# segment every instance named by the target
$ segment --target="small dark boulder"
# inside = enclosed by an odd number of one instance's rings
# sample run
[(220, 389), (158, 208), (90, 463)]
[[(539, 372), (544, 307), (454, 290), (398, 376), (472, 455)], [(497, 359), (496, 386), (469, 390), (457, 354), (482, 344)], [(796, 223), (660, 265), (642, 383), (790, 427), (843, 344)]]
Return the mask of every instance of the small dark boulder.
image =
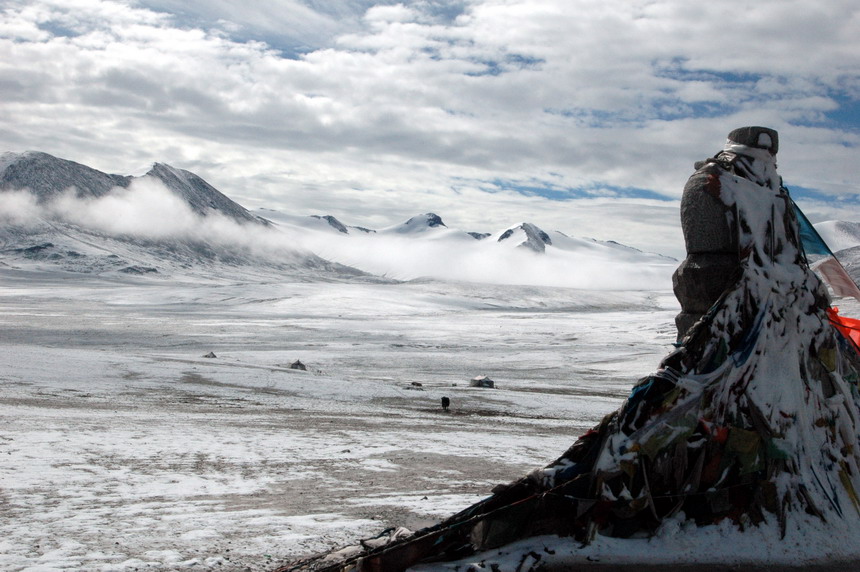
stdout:
[(290, 369), (297, 370), (306, 371), (307, 367), (299, 360), (297, 360), (290, 364)]
[(120, 269), (119, 271), (127, 274), (138, 275), (142, 275), (149, 274), (158, 273), (158, 269), (151, 267), (146, 267), (134, 265)]

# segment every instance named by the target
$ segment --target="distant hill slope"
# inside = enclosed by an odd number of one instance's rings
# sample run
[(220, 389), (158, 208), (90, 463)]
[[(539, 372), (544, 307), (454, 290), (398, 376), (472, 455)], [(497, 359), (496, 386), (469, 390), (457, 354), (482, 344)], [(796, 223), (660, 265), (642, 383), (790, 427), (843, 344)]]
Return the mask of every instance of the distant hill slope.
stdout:
[(107, 174), (75, 162), (58, 158), (42, 152), (29, 151), (24, 153), (5, 153), (0, 156), (0, 190), (28, 190), (36, 196), (42, 204), (68, 189), (74, 187), (79, 194), (94, 197), (103, 197), (116, 187), (126, 188), (134, 177)]
[(403, 280), (430, 278), (487, 284), (492, 283), (547, 285), (577, 288), (670, 290), (671, 274), (678, 263), (675, 259), (657, 254), (643, 252), (612, 241), (600, 241), (589, 238), (574, 238), (557, 231), (546, 231), (532, 223), (524, 222), (494, 233), (459, 230), (448, 225), (438, 214), (430, 212), (413, 216), (401, 223), (375, 230), (350, 225), (331, 215), (298, 216), (267, 209), (255, 211), (271, 221), (275, 227), (298, 237), (314, 251), (324, 253), (326, 258), (378, 275)]
[[(33, 198), (35, 205), (27, 221), (0, 218), (0, 266), (29, 270), (57, 270), (82, 273), (160, 276), (166, 275), (214, 278), (283, 277), (302, 280), (354, 278), (366, 273), (324, 259), (274, 234), (268, 221), (251, 213), (194, 173), (159, 163), (141, 177), (107, 174), (78, 163), (38, 152), (0, 154), (0, 191), (17, 191)], [(161, 191), (177, 198), (163, 205), (141, 205), (141, 200), (130, 200), (128, 195), (135, 192), (135, 184), (157, 182)], [(53, 202), (71, 192), (75, 198), (64, 210), (51, 209)], [(105, 200), (115, 200), (95, 214), (86, 210)], [(141, 220), (112, 221), (110, 216)], [(140, 212), (144, 207), (163, 211)]]
[(366, 276), (364, 272), (326, 260), (310, 252), (282, 249), (276, 252), (256, 251), (246, 243), (229, 243), (203, 238), (171, 238), (155, 239), (126, 236), (114, 236), (60, 221), (43, 221), (25, 228), (0, 225), (0, 267), (29, 271), (58, 271), (107, 276), (145, 276), (156, 279), (231, 280), (283, 280), (310, 282), (350, 279)]
[(220, 192), (196, 174), (161, 163), (156, 163), (144, 177), (150, 177), (160, 180), (166, 187), (182, 197), (195, 212), (204, 216), (211, 211), (216, 211), (233, 219), (240, 222), (267, 223), (264, 219), (253, 215), (243, 207)]
[(40, 203), (45, 203), (70, 189), (75, 189), (76, 195), (82, 198), (99, 198), (107, 195), (116, 188), (127, 188), (136, 180), (147, 178), (158, 180), (167, 188), (183, 199), (193, 211), (203, 216), (215, 211), (238, 222), (265, 224), (265, 220), (253, 215), (243, 207), (230, 199), (194, 173), (157, 162), (143, 177), (107, 174), (84, 165), (40, 152), (29, 151), (24, 153), (6, 153), (0, 156), (0, 190), (27, 190), (34, 194)]
[(855, 247), (860, 245), (860, 223), (852, 222), (831, 220), (815, 224), (814, 226), (816, 230), (834, 253)]
[(848, 273), (856, 283), (860, 283), (860, 223), (854, 222), (832, 220), (814, 224), (816, 230), (843, 265)]
[(349, 236), (385, 239), (385, 237), (409, 240), (438, 242), (455, 241), (462, 244), (461, 248), (468, 248), (472, 245), (494, 243), (504, 249), (526, 250), (538, 254), (556, 251), (587, 253), (594, 256), (606, 255), (608, 261), (618, 257), (628, 260), (659, 261), (667, 263), (678, 262), (673, 258), (658, 254), (645, 252), (613, 241), (601, 241), (590, 238), (574, 238), (558, 231), (546, 231), (532, 223), (524, 222), (494, 233), (486, 232), (464, 231), (449, 227), (437, 213), (426, 213), (414, 216), (404, 222), (378, 230), (348, 225), (331, 215), (318, 215), (304, 216), (290, 215), (271, 209), (258, 209), (257, 214), (276, 224), (305, 231), (336, 233), (343, 239)]
[(110, 174), (41, 152), (0, 155), (0, 191), (11, 191), (4, 204), (22, 203), (21, 216), (0, 213), (0, 266), (30, 270), (57, 270), (103, 274), (189, 276), (209, 278), (319, 280), (361, 279), (408, 280), (429, 278), (488, 284), (522, 284), (605, 289), (670, 289), (672, 272), (678, 261), (661, 255), (644, 252), (610, 241), (571, 237), (557, 231), (546, 231), (532, 222), (522, 222), (494, 233), (458, 230), (447, 225), (438, 214), (429, 212), (413, 216), (401, 223), (376, 230), (349, 225), (329, 214), (302, 216), (264, 209), (251, 213), (197, 175), (159, 162), (141, 177)]

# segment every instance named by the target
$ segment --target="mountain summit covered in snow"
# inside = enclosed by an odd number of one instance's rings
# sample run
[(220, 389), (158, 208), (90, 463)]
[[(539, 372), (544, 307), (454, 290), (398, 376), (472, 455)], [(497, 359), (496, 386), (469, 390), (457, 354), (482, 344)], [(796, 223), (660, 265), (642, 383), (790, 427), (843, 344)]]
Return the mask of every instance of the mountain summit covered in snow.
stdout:
[(32, 270), (57, 270), (111, 275), (115, 273), (156, 275), (173, 274), (214, 277), (231, 275), (244, 276), (286, 274), (302, 279), (359, 275), (359, 271), (329, 262), (284, 240), (273, 240), (268, 220), (252, 214), (194, 173), (157, 162), (143, 177), (108, 174), (75, 162), (32, 151), (0, 154), (0, 191), (4, 194), (0, 216), (0, 263), (8, 267)]
[(498, 239), (499, 243), (505, 241), (518, 243), (517, 246), (527, 248), (537, 252), (544, 253), (547, 245), (552, 245), (552, 241), (549, 235), (532, 223), (523, 223), (515, 227), (508, 229), (501, 234)]
[(48, 201), (67, 189), (73, 188), (81, 195), (98, 198), (106, 195), (116, 187), (126, 188), (133, 177), (107, 174), (75, 162), (58, 158), (42, 152), (29, 151), (22, 153), (5, 153), (0, 156), (0, 190), (17, 190), (26, 189), (35, 195), (40, 203)]
[(310, 280), (318, 271), (327, 277), (367, 274), (399, 280), (430, 278), (475, 282), (614, 288), (640, 283), (667, 289), (674, 259), (643, 252), (613, 242), (571, 237), (558, 231), (547, 231), (528, 221), (501, 230), (479, 229), (461, 230), (448, 225), (438, 213), (428, 212), (412, 216), (400, 223), (375, 230), (350, 224), (331, 214), (296, 215), (265, 208), (250, 212), (194, 173), (157, 162), (144, 176), (111, 175), (78, 163), (38, 152), (0, 155), (0, 191), (6, 194), (0, 217), (0, 261), (8, 266), (99, 273), (118, 271), (149, 274), (205, 272), (211, 275), (242, 273), (260, 276), (301, 276)]
[(89, 199), (105, 197), (117, 188), (126, 189), (136, 180), (151, 179), (159, 181), (178, 196), (196, 213), (205, 216), (213, 212), (217, 212), (239, 222), (265, 223), (265, 221), (250, 214), (246, 209), (223, 194), (194, 173), (157, 162), (143, 177), (108, 174), (78, 163), (40, 152), (29, 151), (22, 153), (6, 153), (0, 156), (0, 190), (27, 190), (37, 197), (38, 203), (45, 203), (72, 189), (78, 198)]
[(246, 209), (220, 192), (196, 174), (161, 163), (155, 163), (151, 170), (146, 173), (143, 177), (151, 177), (160, 181), (169, 189), (182, 197), (191, 208), (197, 213), (204, 216), (211, 212), (217, 212), (239, 222), (266, 223), (265, 219), (251, 215)]
[(404, 234), (410, 234), (423, 233), (433, 229), (446, 229), (448, 228), (440, 216), (434, 213), (428, 213), (412, 217), (403, 223), (385, 229), (385, 232)]

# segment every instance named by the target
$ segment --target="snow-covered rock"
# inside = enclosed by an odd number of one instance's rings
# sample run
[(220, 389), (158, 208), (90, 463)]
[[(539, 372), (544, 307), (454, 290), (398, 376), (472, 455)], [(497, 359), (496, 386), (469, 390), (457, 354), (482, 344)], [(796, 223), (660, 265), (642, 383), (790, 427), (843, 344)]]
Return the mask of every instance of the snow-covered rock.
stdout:
[(552, 245), (552, 240), (548, 234), (535, 225), (531, 223), (524, 222), (514, 227), (507, 229), (500, 234), (497, 240), (499, 242), (529, 249), (539, 253), (545, 252), (547, 245)]
[(329, 225), (337, 231), (344, 234), (348, 234), (349, 232), (346, 226), (333, 216), (329, 215), (312, 215), (312, 217), (318, 219), (326, 221)]
[(252, 214), (193, 173), (158, 163), (143, 177), (109, 175), (81, 164), (37, 152), (7, 153), (0, 157), (0, 190), (3, 194), (0, 212), (0, 262), (9, 267), (31, 270), (59, 270), (80, 273), (164, 276), (175, 275), (213, 276), (217, 279), (237, 274), (247, 277), (280, 275), (326, 277), (353, 277), (363, 273), (327, 261), (273, 231), (269, 222)]
[(189, 171), (172, 167), (162, 163), (155, 163), (151, 170), (144, 175), (161, 181), (166, 187), (183, 198), (188, 205), (197, 213), (204, 216), (213, 212), (217, 212), (238, 222), (257, 223), (265, 223), (265, 219), (256, 218), (243, 207), (223, 194), (197, 175)]
[(42, 153), (0, 155), (0, 189), (7, 191), (0, 217), (0, 262), (95, 273), (116, 272), (132, 273), (136, 269), (155, 269), (147, 274), (158, 277), (212, 264), (261, 275), (297, 271), (301, 276), (318, 268), (325, 276), (342, 265), (368, 273), (400, 280), (431, 278), (469, 282), (590, 287), (597, 281), (602, 288), (625, 284), (666, 284), (674, 261), (614, 243), (572, 237), (525, 222), (496, 233), (463, 231), (448, 226), (436, 212), (423, 213), (378, 231), (348, 224), (344, 213), (305, 215), (260, 208), (251, 213), (194, 173), (158, 162), (143, 177), (108, 175), (89, 167)]
[(74, 188), (79, 197), (102, 197), (116, 187), (127, 188), (134, 177), (108, 174), (75, 162), (58, 158), (42, 152), (28, 151), (23, 153), (4, 153), (0, 158), (0, 190), (28, 190), (36, 196), (39, 202), (43, 203), (55, 197), (67, 189)]
[(418, 234), (436, 231), (448, 228), (442, 220), (440, 216), (434, 213), (427, 213), (409, 218), (407, 221), (387, 228), (380, 231), (389, 234), (393, 233), (406, 235), (413, 234)]
[(0, 191), (25, 190), (35, 195), (39, 203), (47, 203), (72, 188), (76, 197), (83, 199), (101, 198), (114, 193), (119, 189), (127, 189), (135, 180), (152, 179), (159, 181), (168, 189), (177, 195), (195, 212), (203, 216), (216, 212), (239, 222), (262, 223), (266, 222), (250, 214), (246, 209), (223, 194), (196, 174), (161, 163), (155, 163), (151, 170), (141, 177), (108, 174), (76, 162), (58, 158), (43, 152), (28, 151), (23, 153), (4, 153), (0, 159)]

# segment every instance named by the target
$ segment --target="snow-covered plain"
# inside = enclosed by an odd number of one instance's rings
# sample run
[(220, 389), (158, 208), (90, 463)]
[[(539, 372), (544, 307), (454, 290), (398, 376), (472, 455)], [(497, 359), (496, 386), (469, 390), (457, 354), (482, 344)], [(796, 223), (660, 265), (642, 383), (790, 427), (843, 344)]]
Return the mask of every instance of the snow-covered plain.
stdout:
[[(267, 570), (292, 559), (356, 541), (396, 525), (415, 528), (433, 523), (488, 495), (491, 487), (553, 460), (603, 415), (619, 406), (635, 379), (653, 370), (674, 342), (677, 303), (669, 290), (612, 291), (434, 281), (388, 282), (359, 277), (326, 282), (249, 279), (175, 279), (167, 276), (99, 275), (0, 266), (0, 570), (93, 570), (178, 569)], [(495, 390), (469, 387), (468, 379), (486, 374), (498, 382)], [(309, 367), (307, 372), (288, 368), (298, 358)], [(441, 411), (441, 396), (451, 398), (451, 411)]]
[[(115, 178), (66, 162), (78, 190), (101, 180), (109, 195), (62, 193), (46, 203), (12, 187), (0, 203), (0, 462), (0, 570), (270, 570), (302, 556), (353, 543), (392, 526), (422, 528), (487, 497), (494, 484), (510, 481), (559, 457), (578, 436), (621, 403), (637, 379), (653, 371), (674, 342), (676, 305), (668, 277), (678, 261), (612, 243), (572, 237), (524, 222), (491, 234), (450, 230), (432, 212), (375, 232), (323, 218), (262, 211), (274, 224), (261, 224), (241, 207), (191, 209), (196, 190), (219, 198), (204, 182), (176, 169), (154, 169), (155, 176), (111, 190)], [(692, 529), (679, 518), (667, 522), (654, 539), (598, 539), (585, 549), (559, 538), (531, 539), (479, 557), (517, 570), (524, 552), (541, 549), (544, 561), (561, 569), (587, 562), (638, 566), (710, 562), (724, 567), (738, 563), (783, 566), (826, 556), (831, 570), (859, 555), (850, 531), (860, 519), (851, 517), (839, 533), (817, 521), (794, 516), (781, 540), (771, 525), (740, 532), (725, 525)], [(860, 271), (856, 223), (819, 225), (852, 273)], [(468, 380), (482, 374), (495, 379), (498, 389), (471, 388)], [(860, 306), (839, 302), (845, 316), (860, 316)], [(451, 398), (451, 411), (441, 411), (441, 397)], [(309, 371), (289, 368), (299, 358)]]

